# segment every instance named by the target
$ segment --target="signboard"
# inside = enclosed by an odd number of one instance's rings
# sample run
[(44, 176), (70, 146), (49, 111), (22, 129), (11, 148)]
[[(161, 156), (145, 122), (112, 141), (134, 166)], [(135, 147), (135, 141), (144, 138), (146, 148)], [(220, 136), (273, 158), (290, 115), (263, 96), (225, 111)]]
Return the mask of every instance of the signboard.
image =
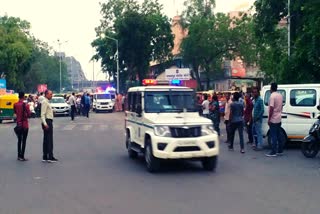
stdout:
[(4, 79), (0, 79), (0, 89), (6, 89), (6, 80)]
[(246, 76), (246, 72), (245, 68), (239, 67), (234, 67), (232, 68), (231, 69), (231, 76), (234, 77), (244, 77)]
[(47, 84), (40, 84), (37, 86), (37, 90), (39, 93), (44, 92), (47, 90)]
[(177, 68), (175, 69), (166, 69), (165, 72), (165, 79), (168, 80), (176, 79), (181, 80), (190, 80), (190, 70), (189, 68), (185, 68), (181, 69), (182, 68)]

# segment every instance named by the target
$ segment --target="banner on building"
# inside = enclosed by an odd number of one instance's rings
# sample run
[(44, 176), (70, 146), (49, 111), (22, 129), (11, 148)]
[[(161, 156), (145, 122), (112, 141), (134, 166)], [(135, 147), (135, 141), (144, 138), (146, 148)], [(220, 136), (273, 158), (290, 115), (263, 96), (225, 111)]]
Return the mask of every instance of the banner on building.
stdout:
[(246, 76), (246, 72), (245, 68), (241, 67), (233, 67), (231, 70), (231, 76), (234, 77), (244, 77)]
[(44, 92), (47, 90), (47, 84), (40, 84), (37, 86), (37, 90), (39, 93)]
[(190, 70), (189, 68), (185, 68), (181, 69), (182, 68), (177, 68), (175, 69), (166, 69), (165, 72), (165, 79), (168, 80), (178, 79), (179, 80), (190, 80)]

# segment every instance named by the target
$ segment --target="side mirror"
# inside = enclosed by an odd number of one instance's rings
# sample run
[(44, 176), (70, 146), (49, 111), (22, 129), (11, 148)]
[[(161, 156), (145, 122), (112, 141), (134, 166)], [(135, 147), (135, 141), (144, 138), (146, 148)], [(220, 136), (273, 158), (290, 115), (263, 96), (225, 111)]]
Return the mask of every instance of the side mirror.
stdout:
[(320, 105), (318, 105), (317, 108), (320, 112)]
[(139, 118), (140, 117), (141, 117), (142, 112), (142, 108), (141, 104), (137, 104), (136, 108), (136, 112)]

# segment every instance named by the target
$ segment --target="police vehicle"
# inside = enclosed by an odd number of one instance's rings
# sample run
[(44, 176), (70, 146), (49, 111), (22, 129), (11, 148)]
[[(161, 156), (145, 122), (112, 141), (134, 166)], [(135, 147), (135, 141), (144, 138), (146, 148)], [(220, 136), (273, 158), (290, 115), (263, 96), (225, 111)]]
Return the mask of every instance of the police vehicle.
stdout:
[(196, 95), (194, 90), (187, 87), (169, 85), (161, 85), (155, 80), (151, 79), (143, 80), (143, 86), (129, 88), (127, 95), (125, 124), (126, 146), (130, 158), (136, 158), (139, 153), (143, 154), (145, 159), (147, 170), (151, 172), (159, 171), (161, 160), (178, 159), (182, 159), (201, 160), (204, 170), (214, 171), (217, 165), (219, 150), (219, 138), (212, 125), (212, 121), (199, 115), (196, 105)]

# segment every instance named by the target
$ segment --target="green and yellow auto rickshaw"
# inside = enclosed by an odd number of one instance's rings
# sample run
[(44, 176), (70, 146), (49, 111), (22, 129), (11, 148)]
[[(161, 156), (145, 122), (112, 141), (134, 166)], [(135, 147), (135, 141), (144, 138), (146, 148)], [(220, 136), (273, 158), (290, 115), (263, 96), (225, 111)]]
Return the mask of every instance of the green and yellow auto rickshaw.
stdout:
[(15, 120), (16, 118), (15, 114), (14, 113), (14, 104), (19, 101), (18, 96), (14, 94), (6, 94), (4, 95), (0, 95), (0, 122), (1, 124), (3, 120)]

